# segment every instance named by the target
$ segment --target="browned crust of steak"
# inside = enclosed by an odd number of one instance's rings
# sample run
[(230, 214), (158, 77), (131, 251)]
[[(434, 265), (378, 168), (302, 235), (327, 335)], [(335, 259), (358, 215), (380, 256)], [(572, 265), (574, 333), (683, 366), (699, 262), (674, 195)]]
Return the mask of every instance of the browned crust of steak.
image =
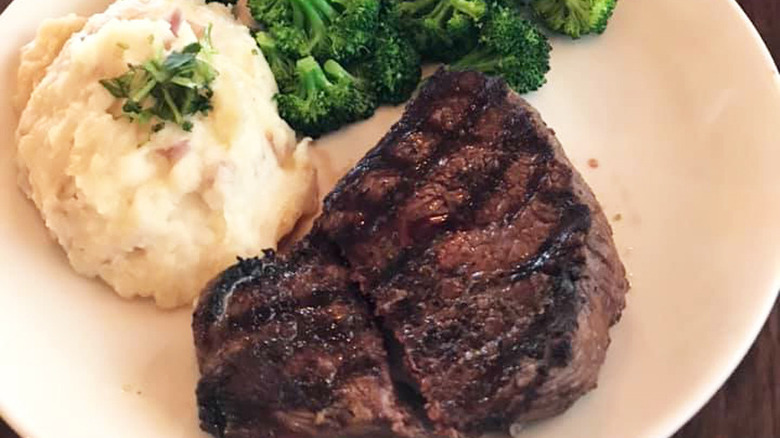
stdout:
[[(504, 430), (513, 422), (535, 420), (557, 414), (594, 386), (609, 343), (608, 328), (619, 319), (628, 285), (612, 239), (612, 231), (593, 194), (565, 156), (561, 146), (533, 108), (507, 88), (503, 81), (472, 72), (438, 71), (392, 129), (341, 181), (328, 197), (310, 235), (285, 259), (283, 271), (290, 284), (281, 283), (261, 272), (247, 302), (297, 291), (302, 297), (325, 281), (338, 283), (327, 287), (343, 295), (360, 322), (358, 347), (371, 352), (372, 368), (381, 370), (373, 386), (391, 394), (393, 402), (360, 425), (411, 436), (420, 432), (410, 415), (417, 414), (435, 437), (477, 436), (485, 431)], [(260, 374), (225, 367), (225, 356), (222, 336), (245, 344), (241, 335), (259, 339), (266, 337), (250, 324), (244, 335), (223, 334), (237, 329), (196, 312), (195, 332), (203, 378), (199, 390), (200, 406), (208, 405), (210, 387), (224, 394), (213, 399), (233, 399), (227, 382), (264, 378)], [(213, 285), (205, 291), (199, 309), (217, 309), (224, 302), (235, 308), (236, 293), (229, 298)], [(318, 405), (306, 405), (307, 413), (348, 400), (363, 399), (349, 391), (334, 393), (338, 383)], [(355, 338), (319, 350), (322, 346), (301, 344), (299, 354), (311, 357), (348, 349)], [(389, 377), (400, 387), (410, 387), (420, 405), (416, 411), (397, 401)], [(298, 402), (275, 405), (274, 412), (301, 411)], [(350, 426), (336, 422), (318, 430), (343, 436), (338, 429)], [(268, 423), (269, 414), (265, 411), (240, 420)], [(306, 437), (285, 424), (276, 428), (290, 434), (274, 436)], [(286, 382), (301, 369), (272, 376)], [(262, 355), (267, 346), (259, 342), (250, 350)], [(319, 265), (315, 275), (304, 275), (311, 264)], [(205, 424), (211, 423), (209, 411), (201, 409)], [(359, 360), (357, 356), (338, 364), (340, 368)], [(382, 331), (386, 342), (381, 346), (376, 329)], [(222, 374), (209, 372), (212, 361)], [(390, 352), (390, 373), (383, 348)], [(214, 336), (198, 339), (199, 334), (211, 331)], [(241, 358), (235, 365), (251, 366)]]
[(561, 413), (569, 407), (582, 395), (597, 386), (598, 372), (605, 359), (610, 340), (608, 331), (610, 327), (618, 322), (626, 304), (625, 297), (630, 286), (626, 276), (626, 271), (614, 244), (612, 228), (595, 196), (576, 168), (571, 164), (555, 134), (545, 123), (536, 109), (512, 92), (510, 101), (524, 108), (536, 130), (551, 147), (556, 161), (571, 170), (570, 191), (578, 200), (590, 210), (591, 224), (581, 248), (583, 261), (577, 279), (574, 283), (574, 292), (580, 303), (576, 327), (569, 340), (571, 355), (570, 360), (566, 365), (549, 369), (545, 380), (536, 390), (536, 396), (526, 411), (515, 417), (515, 421), (524, 422), (546, 418)]
[(243, 260), (229, 269), (209, 285), (194, 315), (195, 342), (202, 376), (197, 391), (202, 428), (216, 436), (228, 438), (266, 438), (394, 436), (415, 436), (418, 432), (416, 422), (398, 402), (390, 379), (385, 348), (363, 301), (359, 299), (345, 269), (329, 258), (326, 251), (315, 249), (306, 240), (288, 260), (268, 251), (263, 258)]
[(403, 370), (426, 402), (427, 415), (440, 435), (457, 436), (506, 427), (512, 422), (542, 418), (560, 412), (594, 386), (609, 340), (608, 327), (619, 318), (627, 288), (624, 270), (613, 245), (610, 228), (591, 191), (571, 165), (553, 134), (530, 105), (507, 89), (503, 81), (474, 73), (439, 72), (409, 107), (403, 119), (327, 197), (323, 213), (313, 232), (334, 243), (350, 266), (353, 277), (403, 354)]

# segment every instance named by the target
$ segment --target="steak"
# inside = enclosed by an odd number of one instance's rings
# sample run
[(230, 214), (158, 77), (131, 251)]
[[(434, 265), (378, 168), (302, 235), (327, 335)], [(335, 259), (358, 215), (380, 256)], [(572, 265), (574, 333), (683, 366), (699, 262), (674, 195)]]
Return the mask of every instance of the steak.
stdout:
[(611, 228), (595, 198), (536, 111), (501, 81), (478, 73), (439, 71), (429, 80), (390, 132), (342, 179), (324, 201), (323, 211), (309, 235), (286, 254), (239, 262), (205, 289), (194, 315), (193, 325), (202, 377), (197, 390), (203, 428), (221, 437), (399, 436), (471, 437), (487, 431), (506, 431), (512, 423), (532, 421), (560, 413), (595, 385), (609, 342), (608, 328), (619, 320), (629, 285), (612, 240)]
[(196, 310), (193, 323), (198, 360), (202, 377), (196, 389), (203, 429), (217, 436), (234, 438), (353, 437), (390, 437), (395, 430), (399, 435), (415, 436), (417, 422), (398, 402), (389, 374), (388, 361), (383, 342), (364, 301), (360, 299), (346, 269), (308, 241), (303, 241), (287, 259), (279, 259), (273, 251), (266, 251), (264, 257), (241, 261), (222, 274), (209, 285)]

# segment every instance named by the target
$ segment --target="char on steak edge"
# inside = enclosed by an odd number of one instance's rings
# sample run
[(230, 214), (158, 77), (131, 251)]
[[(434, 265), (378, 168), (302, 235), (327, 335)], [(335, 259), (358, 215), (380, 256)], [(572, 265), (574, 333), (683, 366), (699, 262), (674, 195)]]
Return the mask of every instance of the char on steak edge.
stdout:
[(477, 73), (439, 71), (430, 79), (388, 134), (342, 179), (324, 201), (324, 209), (309, 235), (283, 255), (267, 251), (263, 257), (240, 261), (206, 286), (194, 314), (193, 329), (201, 375), (196, 394), (203, 428), (216, 436), (228, 438), (371, 437), (475, 437), (487, 431), (504, 431), (514, 422), (526, 422), (559, 414), (594, 386), (609, 343), (608, 328), (619, 320), (628, 284), (611, 236), (611, 228), (591, 191), (565, 156), (553, 133), (529, 104), (508, 89), (504, 81)]

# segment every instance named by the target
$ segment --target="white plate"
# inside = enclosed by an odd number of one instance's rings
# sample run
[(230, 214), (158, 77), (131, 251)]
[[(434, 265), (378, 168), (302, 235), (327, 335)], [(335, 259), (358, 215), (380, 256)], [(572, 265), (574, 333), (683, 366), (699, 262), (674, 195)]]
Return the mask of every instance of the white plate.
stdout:
[[(565, 414), (525, 430), (524, 437), (660, 438), (669, 436), (712, 395), (738, 363), (760, 329), (780, 286), (780, 187), (777, 168), (780, 160), (780, 79), (764, 45), (736, 4), (726, 0), (623, 0), (605, 36), (573, 42), (555, 38), (549, 85), (529, 97), (556, 131), (572, 159), (595, 190), (610, 217), (620, 214), (623, 219), (614, 223), (617, 244), (634, 284), (623, 320), (612, 330), (613, 342), (598, 387)], [(24, 435), (36, 438), (199, 438), (193, 390), (197, 375), (189, 326), (190, 310), (162, 313), (147, 302), (127, 302), (115, 297), (100, 283), (73, 275), (62, 252), (49, 240), (33, 206), (16, 189), (12, 159), (15, 119), (9, 106), (20, 45), (31, 39), (38, 23), (45, 17), (100, 11), (108, 0), (16, 0), (0, 18), (0, 333), (0, 411)], [(318, 153), (325, 168), (323, 183), (329, 184), (371, 146), (399, 115), (399, 109), (385, 109), (372, 120), (319, 142)], [(591, 157), (600, 161), (596, 170), (586, 164)]]

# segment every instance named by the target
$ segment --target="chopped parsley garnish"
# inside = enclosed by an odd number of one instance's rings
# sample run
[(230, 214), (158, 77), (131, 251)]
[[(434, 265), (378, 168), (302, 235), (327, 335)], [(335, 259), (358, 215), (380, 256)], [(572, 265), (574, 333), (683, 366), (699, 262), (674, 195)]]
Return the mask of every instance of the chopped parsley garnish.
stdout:
[[(122, 75), (111, 79), (106, 79), (99, 81), (114, 97), (125, 100), (122, 106), (123, 114), (132, 120), (144, 124), (154, 121), (151, 132), (159, 132), (167, 122), (172, 122), (189, 132), (193, 126), (190, 117), (199, 113), (206, 114), (212, 109), (211, 99), (213, 95), (211, 84), (217, 75), (217, 71), (206, 61), (197, 57), (202, 52), (207, 56), (212, 50), (198, 42), (188, 45), (180, 51), (173, 51), (165, 58), (158, 56), (140, 65), (128, 65), (129, 70)], [(207, 32), (206, 44), (210, 45), (209, 36)]]

